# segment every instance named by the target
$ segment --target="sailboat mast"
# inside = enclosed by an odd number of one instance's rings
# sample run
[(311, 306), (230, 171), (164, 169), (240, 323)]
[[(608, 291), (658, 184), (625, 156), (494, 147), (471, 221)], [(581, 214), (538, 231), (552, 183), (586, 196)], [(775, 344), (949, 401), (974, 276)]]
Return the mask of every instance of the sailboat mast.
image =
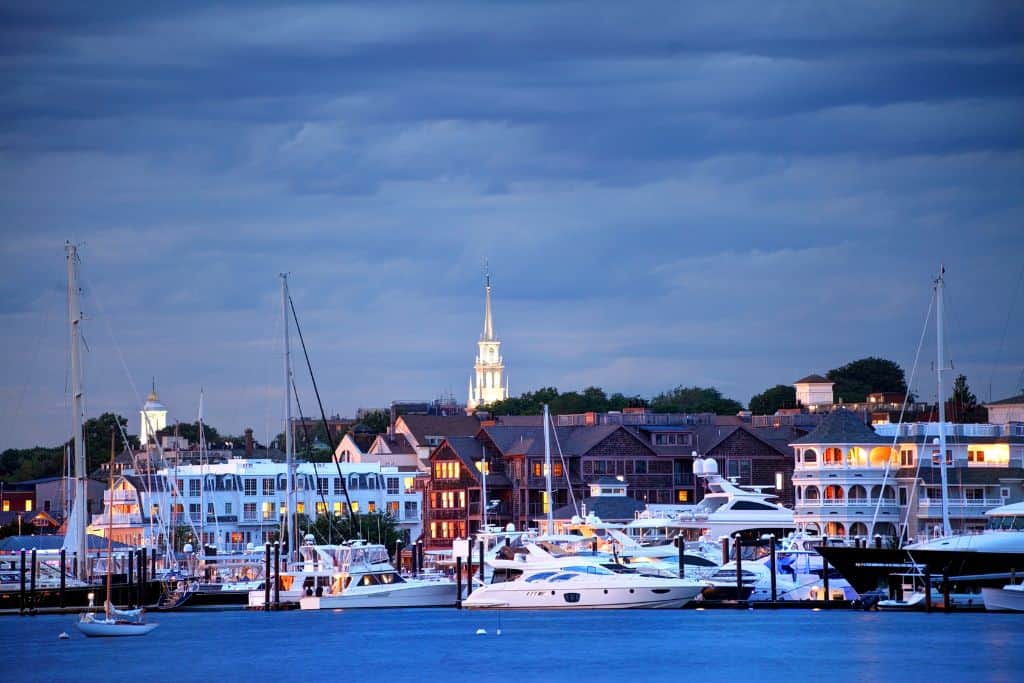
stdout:
[(106, 582), (106, 597), (104, 606), (106, 618), (110, 619), (111, 602), (112, 562), (113, 562), (112, 553), (113, 504), (114, 496), (114, 478), (115, 456), (115, 434), (113, 430), (111, 432), (111, 455), (108, 474), (107, 513), (108, 520), (106, 533), (107, 539)]
[(290, 357), (289, 337), (288, 304), (289, 299), (287, 273), (282, 273), (282, 313), (284, 332), (284, 382), (285, 404), (285, 439), (287, 482), (287, 527), (289, 557), (292, 557), (297, 546), (297, 532), (296, 528), (297, 516), (295, 501), (294, 468), (294, 447), (292, 434), (291, 399), (292, 372)]
[(935, 282), (936, 292), (937, 357), (937, 368), (939, 431), (939, 453), (941, 488), (941, 500), (943, 535), (948, 536), (952, 533), (949, 517), (948, 490), (947, 486), (946, 433), (945, 403), (943, 378), (944, 364), (943, 353), (944, 347), (943, 322), (944, 308), (943, 299), (944, 277), (944, 266), (940, 266), (940, 275)]
[(481, 503), (482, 526), (481, 531), (486, 533), (487, 529), (487, 510), (488, 506), (487, 497), (487, 468), (486, 445), (482, 443), (481, 472), (482, 480)]
[(544, 457), (545, 479), (546, 492), (547, 534), (554, 534), (553, 521), (553, 509), (552, 490), (551, 467), (550, 439), (549, 432), (550, 421), (549, 416), (549, 408), (548, 404), (544, 404)]
[(66, 530), (66, 545), (78, 563), (78, 579), (87, 580), (89, 575), (89, 566), (87, 552), (86, 513), (86, 479), (87, 475), (85, 446), (83, 436), (83, 393), (81, 377), (80, 342), (80, 329), (81, 315), (79, 303), (79, 289), (77, 283), (77, 246), (66, 243), (66, 254), (68, 281), (68, 293), (72, 396), (72, 422), (74, 446), (74, 475), (72, 511), (69, 515)]
[(199, 406), (198, 421), (200, 460), (200, 544), (201, 551), (200, 556), (205, 559), (206, 555), (206, 537), (205, 526), (207, 517), (205, 499), (206, 455), (206, 446), (203, 421), (203, 392), (201, 388)]

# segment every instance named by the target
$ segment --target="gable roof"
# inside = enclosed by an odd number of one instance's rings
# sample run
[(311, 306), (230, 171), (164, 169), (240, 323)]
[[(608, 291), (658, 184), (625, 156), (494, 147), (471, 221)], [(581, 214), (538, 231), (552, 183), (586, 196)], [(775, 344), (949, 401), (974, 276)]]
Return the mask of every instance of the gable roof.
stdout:
[[(458, 436), (447, 438), (438, 449), (433, 452), (438, 453), (446, 444), (478, 483), (481, 479), (476, 463), (482, 458), (484, 442), (472, 437)], [(504, 472), (494, 472), (487, 475), (488, 486), (511, 486), (511, 482)]]
[(996, 401), (990, 402), (983, 404), (987, 407), (989, 406), (1008, 405), (1024, 405), (1024, 393), (1019, 395)]
[[(605, 522), (630, 521), (635, 518), (635, 513), (646, 508), (646, 503), (627, 496), (595, 496), (585, 498), (581, 501), (580, 510), (585, 508), (588, 515), (592, 513)], [(553, 519), (568, 520), (579, 514), (575, 506), (569, 504), (556, 509), (552, 513)]]
[(479, 430), (480, 424), (476, 417), (470, 416), (463, 416), (411, 415), (407, 414), (399, 417), (413, 436), (417, 444), (422, 446), (426, 444), (428, 436), (436, 436), (444, 438), (459, 436), (474, 436)]
[[(555, 427), (550, 434), (551, 454), (556, 455), (560, 450), (563, 454), (576, 456), (585, 454), (620, 429), (651, 451), (648, 445), (620, 425), (606, 424), (604, 425), (569, 427)], [(518, 426), (494, 425), (482, 429), (504, 455), (542, 456), (544, 452), (544, 430), (542, 425), (534, 426)]]
[(391, 435), (384, 433), (375, 437), (374, 444), (379, 439), (384, 446), (386, 446), (390, 454), (398, 455), (399, 454), (413, 454), (417, 453), (404, 434), (398, 433)]
[(878, 435), (873, 429), (866, 425), (861, 417), (851, 411), (840, 408), (829, 413), (816, 428), (806, 435), (792, 442), (796, 444), (831, 444), (890, 443), (891, 439)]
[(824, 383), (835, 384), (832, 381), (818, 374), (811, 374), (803, 378), (797, 380), (792, 384), (809, 383)]

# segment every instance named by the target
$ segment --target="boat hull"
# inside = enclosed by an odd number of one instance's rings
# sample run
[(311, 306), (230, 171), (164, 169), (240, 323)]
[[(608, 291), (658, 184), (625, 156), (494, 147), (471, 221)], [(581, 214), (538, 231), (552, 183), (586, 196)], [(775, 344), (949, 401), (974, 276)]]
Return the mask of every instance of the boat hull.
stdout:
[(88, 637), (118, 637), (146, 635), (159, 625), (155, 623), (134, 624), (128, 623), (110, 623), (103, 621), (80, 621), (75, 623), (81, 632)]
[(454, 606), (456, 599), (456, 588), (454, 582), (427, 582), (421, 585), (397, 584), (388, 587), (372, 586), (351, 588), (341, 595), (305, 596), (298, 601), (302, 610), (361, 608), (446, 607)]
[(680, 608), (699, 595), (704, 586), (696, 584), (691, 586), (613, 587), (614, 588), (574, 586), (561, 589), (540, 589), (531, 585), (516, 585), (518, 581), (488, 586), (475, 592), (462, 603), (463, 607), (470, 609), (520, 609), (524, 610), (575, 609), (665, 609)]
[(1024, 590), (1017, 588), (982, 588), (982, 597), (986, 610), (993, 611), (1011, 611), (1024, 612)]
[[(831, 546), (818, 548), (818, 552), (825, 558), (830, 565), (836, 568), (857, 592), (862, 594), (881, 589), (888, 590), (890, 575), (914, 573), (926, 567), (934, 577), (949, 576), (975, 576), (989, 574), (1007, 574), (1024, 566), (1024, 553), (1006, 552), (980, 552), (965, 550), (955, 550), (864, 548)], [(990, 585), (997, 587), (1002, 581), (995, 579)]]

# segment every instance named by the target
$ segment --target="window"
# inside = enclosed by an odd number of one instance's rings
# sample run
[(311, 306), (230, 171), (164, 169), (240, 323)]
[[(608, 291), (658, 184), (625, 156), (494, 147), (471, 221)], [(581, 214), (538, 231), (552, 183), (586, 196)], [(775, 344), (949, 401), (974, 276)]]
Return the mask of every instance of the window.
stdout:
[(900, 449), (900, 466), (905, 467), (914, 466), (914, 451), (911, 449)]
[(748, 459), (736, 459), (730, 458), (727, 462), (727, 478), (736, 478), (740, 484), (749, 484), (751, 475), (751, 461)]
[(189, 485), (189, 497), (200, 497), (200, 483), (201, 483), (199, 479), (191, 479), (188, 481)]
[(543, 477), (544, 475), (542, 461), (536, 460), (532, 462), (533, 477)]
[(33, 507), (33, 501), (30, 499), (26, 499), (24, 503), (24, 509), (27, 513), (28, 512), (32, 511)]
[(269, 520), (273, 519), (273, 503), (269, 501), (262, 503), (262, 520)]
[(45, 500), (44, 503), (44, 511), (49, 512), (51, 508), (51, 501), (49, 500)]
[(344, 507), (344, 503), (335, 501), (333, 504), (333, 513), (337, 518), (343, 514)]
[(317, 516), (326, 515), (326, 503), (317, 500), (316, 505), (316, 512)]
[(984, 488), (969, 487), (964, 489), (964, 496), (966, 500), (979, 501), (984, 500)]
[(803, 458), (805, 463), (817, 463), (817, 452), (813, 449), (808, 449), (804, 451)]
[(908, 505), (908, 491), (906, 487), (900, 487), (898, 490), (899, 501), (899, 505), (904, 506)]
[(981, 463), (985, 463), (985, 455), (984, 451), (980, 450), (968, 450), (968, 462)]
[(376, 503), (372, 501), (370, 501), (367, 507), (368, 513), (374, 513), (376, 510)]
[(325, 477), (317, 477), (317, 494), (322, 496), (328, 494), (328, 479)]
[(416, 501), (406, 501), (404, 504), (404, 514), (406, 519), (414, 519), (418, 517), (418, 505)]
[(3, 500), (2, 509), (3, 512), (10, 512), (10, 500)]
[(677, 502), (682, 503), (689, 503), (689, 491), (684, 489), (677, 490)]
[(341, 479), (338, 477), (333, 477), (333, 494), (338, 495), (342, 494)]
[(647, 474), (647, 462), (643, 460), (638, 460), (634, 462), (634, 472), (637, 474)]
[[(246, 521), (256, 521), (256, 503), (243, 503), (243, 519)], [(253, 480), (253, 489), (254, 487), (253, 496), (255, 493), (255, 480)]]
[(216, 514), (215, 509), (215, 505), (213, 502), (209, 502), (208, 504), (207, 502), (207, 515), (210, 516), (215, 516)]
[(275, 480), (272, 478), (262, 478), (262, 494), (265, 496), (273, 495), (275, 492)]
[(394, 518), (398, 518), (399, 514), (399, 501), (388, 501), (386, 507), (386, 511), (388, 515)]
[(1009, 498), (1010, 494), (1010, 492), (1009, 488), (1005, 487), (1001, 488), (1000, 489), (1000, 494), (1003, 499)]
[(299, 514), (304, 514), (305, 512), (305, 506), (304, 502), (298, 502), (296, 506), (296, 512)]
[(767, 504), (753, 501), (738, 500), (732, 505), (731, 510), (772, 510), (776, 509), (775, 507)]
[(351, 505), (351, 509), (353, 513), (358, 513), (359, 509), (359, 502), (357, 501), (353, 501)]
[(606, 466), (606, 462), (602, 460), (597, 460), (593, 462), (593, 470), (594, 474), (606, 474), (607, 471)]
[(184, 481), (180, 479), (176, 479), (176, 487), (174, 495), (184, 495)]
[(387, 493), (391, 495), (395, 495), (399, 493), (399, 479), (396, 477), (389, 477), (386, 481)]
[(200, 503), (189, 503), (189, 515), (194, 521), (200, 518), (201, 512)]
[(557, 462), (552, 464), (552, 477), (563, 477), (563, 470), (561, 462)]
[[(939, 454), (939, 449), (932, 449), (932, 463), (935, 467), (940, 465)], [(951, 449), (947, 449), (945, 458), (947, 466), (952, 464), (952, 453)]]
[(255, 496), (257, 492), (257, 484), (255, 478), (244, 478), (244, 496)]

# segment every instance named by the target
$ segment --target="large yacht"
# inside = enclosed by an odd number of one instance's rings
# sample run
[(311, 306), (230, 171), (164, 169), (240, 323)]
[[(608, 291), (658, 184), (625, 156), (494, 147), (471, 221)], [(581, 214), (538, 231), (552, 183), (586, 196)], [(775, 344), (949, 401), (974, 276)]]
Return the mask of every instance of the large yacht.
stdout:
[(318, 552), (328, 557), (333, 567), (330, 586), (326, 589), (319, 587), (315, 588), (312, 595), (305, 595), (299, 599), (301, 610), (352, 608), (407, 607), (437, 607), (454, 605), (456, 600), (456, 583), (448, 578), (428, 579), (407, 578), (400, 575), (390, 563), (386, 549), (383, 545), (354, 542), (334, 547), (320, 546)]
[(999, 587), (1005, 584), (1011, 573), (1024, 567), (1024, 503), (1014, 503), (985, 512), (987, 523), (984, 532), (954, 535), (898, 548), (885, 548), (837, 546), (821, 547), (817, 550), (861, 593), (881, 588), (887, 589), (890, 575), (928, 569), (933, 576), (960, 577), (977, 585)]
[(682, 529), (688, 540), (696, 540), (700, 537), (713, 541), (724, 536), (732, 539), (738, 534), (745, 542), (757, 540), (771, 533), (779, 539), (797, 528), (792, 511), (773, 500), (776, 496), (761, 491), (759, 487), (742, 488), (718, 474), (716, 461), (712, 458), (694, 460), (694, 474), (703, 478), (708, 490), (703, 499), (693, 510), (677, 517), (675, 526)]
[(685, 579), (649, 576), (634, 572), (619, 573), (598, 564), (578, 562), (559, 567), (529, 569), (513, 580), (490, 584), (476, 590), (462, 602), (464, 607), (472, 609), (609, 609), (632, 608), (678, 608), (698, 596), (705, 586), (705, 583)]

